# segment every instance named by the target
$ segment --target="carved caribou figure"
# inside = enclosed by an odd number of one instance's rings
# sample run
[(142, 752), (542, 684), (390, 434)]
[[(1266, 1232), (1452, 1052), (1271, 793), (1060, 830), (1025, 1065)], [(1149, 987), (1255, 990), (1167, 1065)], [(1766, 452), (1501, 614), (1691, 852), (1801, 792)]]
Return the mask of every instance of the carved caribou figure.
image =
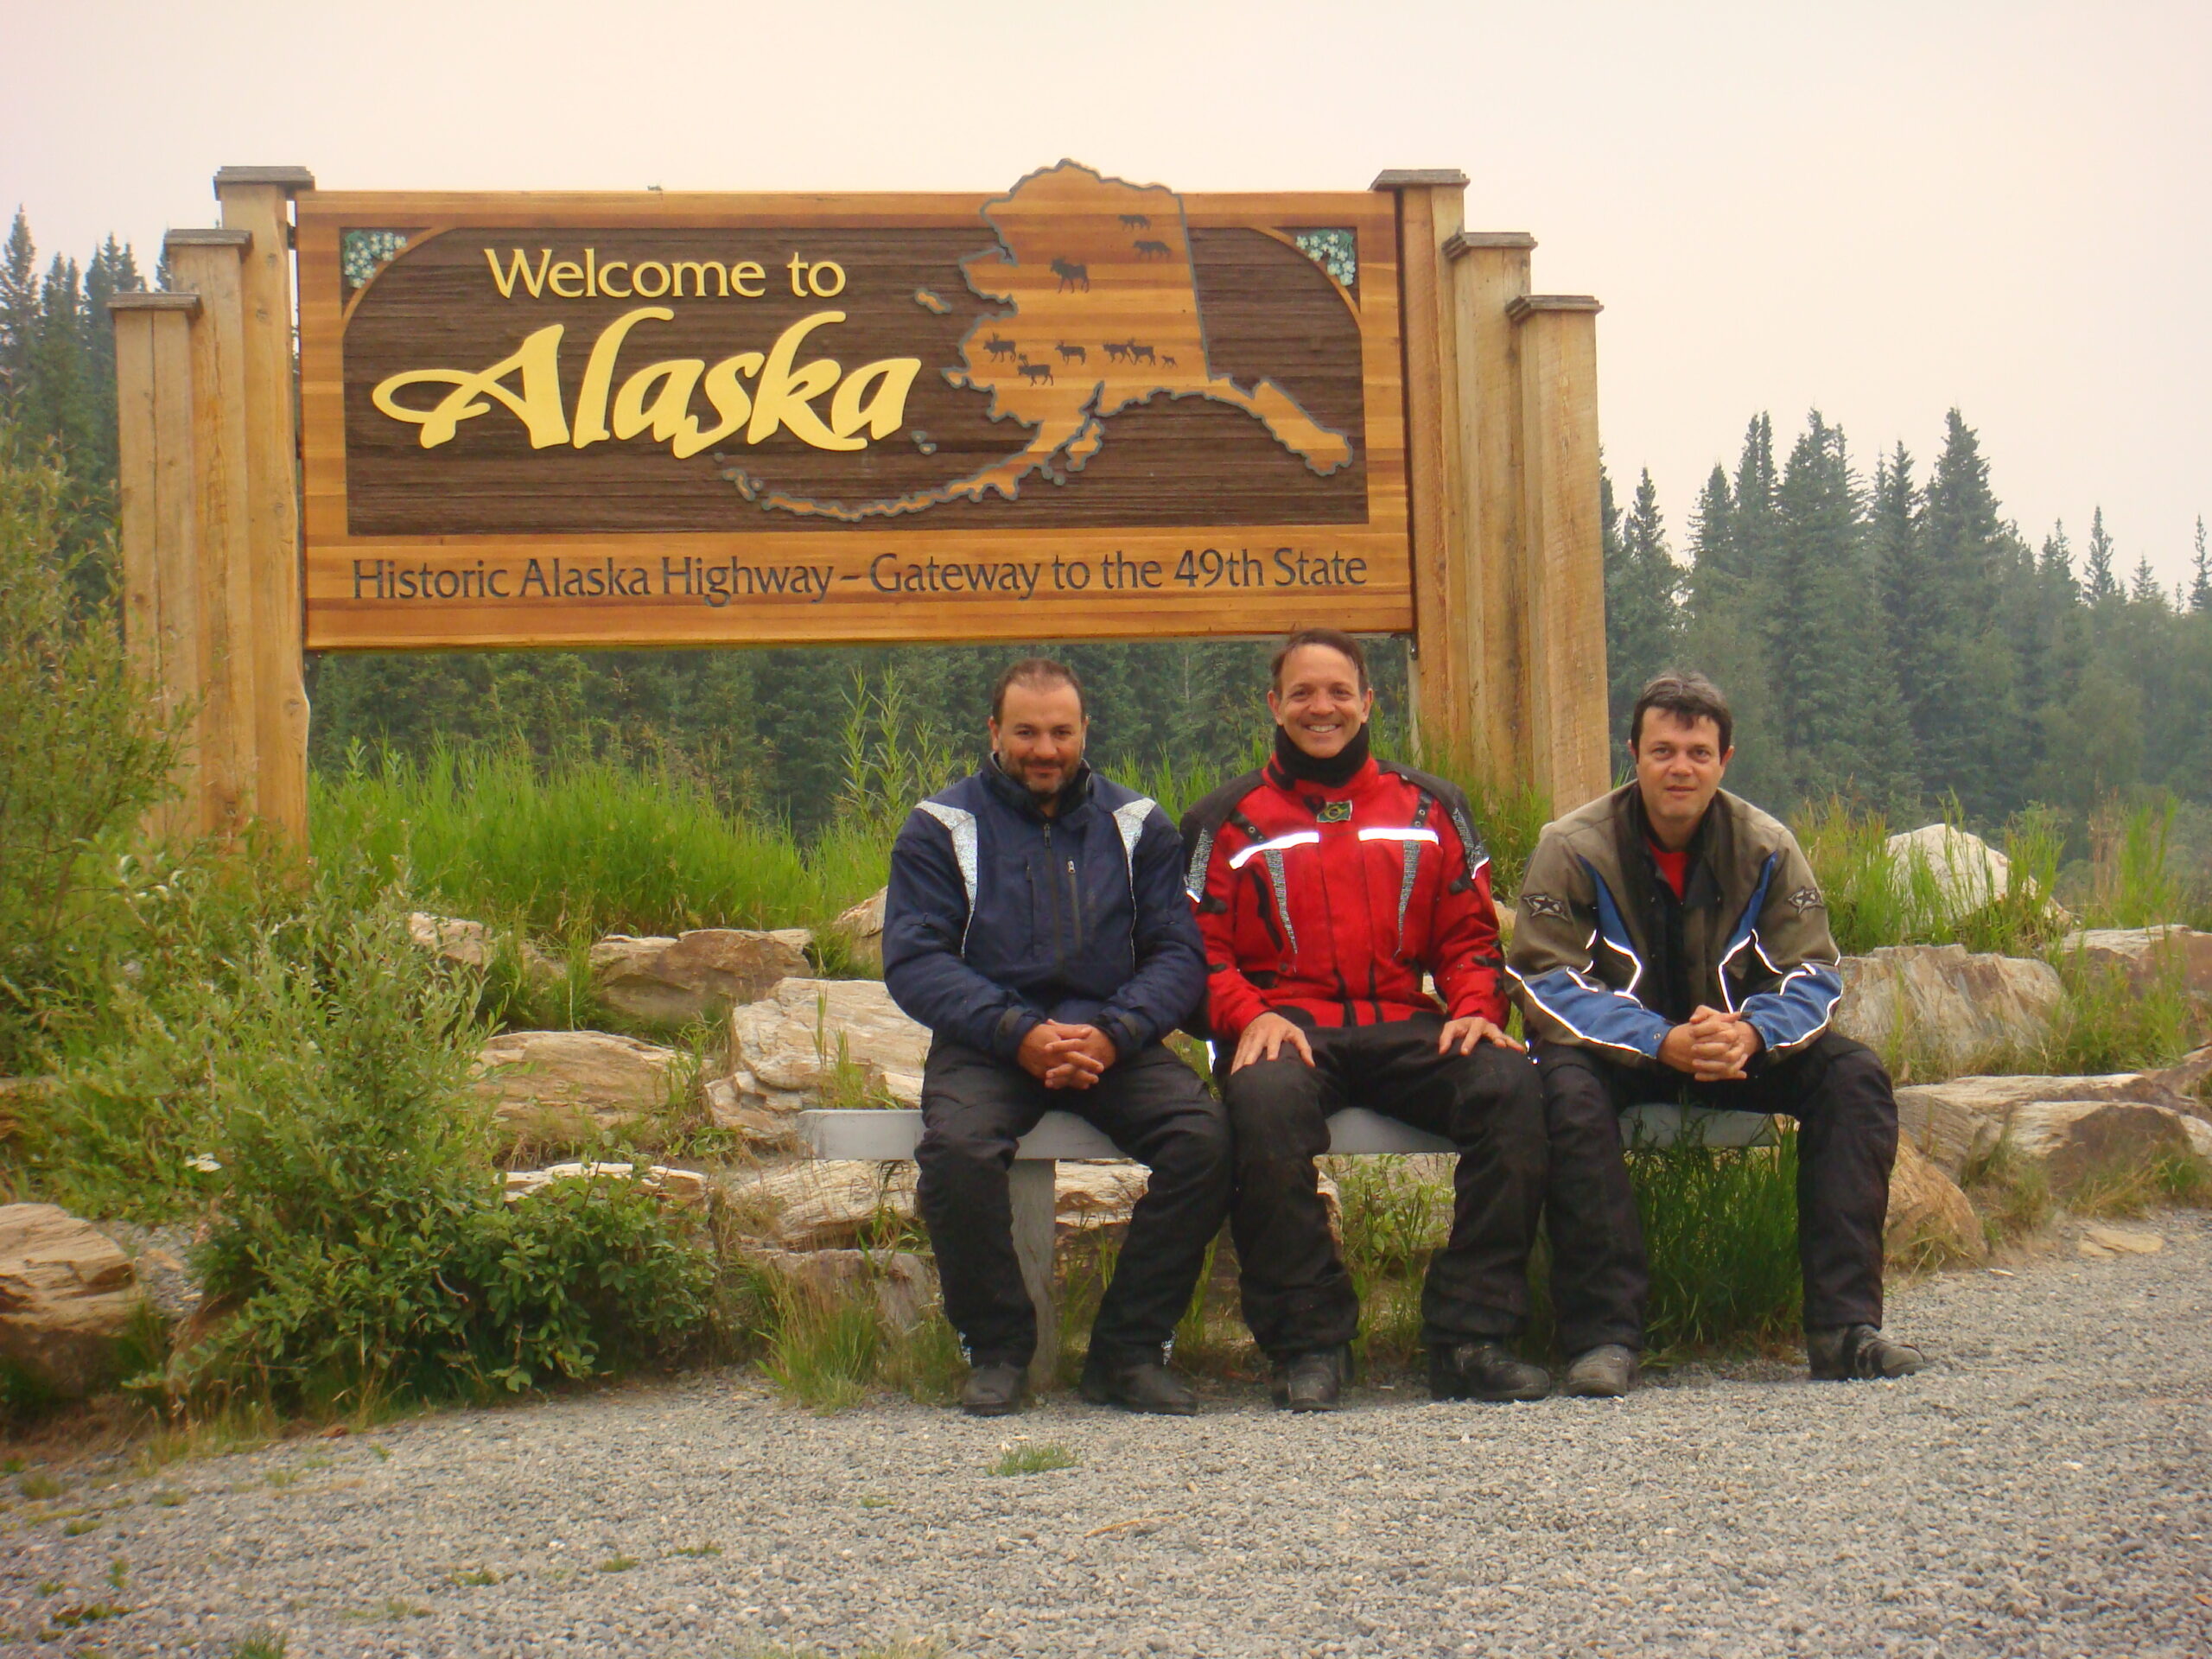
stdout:
[(1053, 373), (1050, 363), (1032, 363), (1025, 355), (1018, 359), (1019, 373), (1033, 384), (1053, 384)]
[(1049, 268), (1059, 280), (1059, 292), (1077, 288), (1088, 291), (1090, 287), (1086, 264), (1073, 263), (1064, 258), (1053, 258)]

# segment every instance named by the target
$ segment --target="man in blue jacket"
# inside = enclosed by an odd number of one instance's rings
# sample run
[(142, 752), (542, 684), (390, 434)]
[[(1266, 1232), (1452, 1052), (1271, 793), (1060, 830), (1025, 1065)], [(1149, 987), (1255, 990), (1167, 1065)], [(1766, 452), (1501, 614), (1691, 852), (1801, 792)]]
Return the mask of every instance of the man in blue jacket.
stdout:
[(1166, 1364), (1168, 1346), (1228, 1206), (1232, 1177), (1226, 1116), (1192, 1071), (1161, 1042), (1198, 1005), (1205, 982), (1202, 946), (1183, 887), (1179, 835), (1159, 805), (1092, 772), (1082, 758), (1087, 727), (1079, 685), (1065, 665), (1035, 658), (1008, 667), (993, 696), (990, 759), (975, 773), (916, 807), (893, 849), (884, 936), (885, 980), (896, 1003), (934, 1034), (923, 1082), (918, 1203), (936, 1255), (947, 1312), (972, 1367), (960, 1403), (972, 1415), (1002, 1415), (1018, 1409), (1038, 1331), (1013, 1243), (1008, 1174), (1018, 1141), (1049, 1108), (1078, 1113), (1152, 1172), (1096, 1318), (1080, 1387), (1084, 1399), (1140, 1411), (1192, 1414), (1197, 1396)]

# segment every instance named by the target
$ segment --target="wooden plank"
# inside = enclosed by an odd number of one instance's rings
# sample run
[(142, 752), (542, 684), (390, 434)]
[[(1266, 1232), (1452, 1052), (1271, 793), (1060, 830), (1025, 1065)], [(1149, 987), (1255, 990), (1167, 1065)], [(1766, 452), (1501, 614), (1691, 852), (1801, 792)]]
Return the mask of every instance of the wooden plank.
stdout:
[(300, 537), (288, 184), (283, 180), (261, 181), (242, 175), (297, 170), (225, 168), (216, 181), (225, 225), (252, 238), (240, 270), (243, 323), (244, 429), (246, 472), (245, 538), (254, 670), (257, 814), (304, 851), (307, 841), (307, 754), (308, 710), (303, 682)]
[(194, 410), (191, 321), (199, 307), (150, 309), (153, 397), (152, 546), (156, 652), (160, 664), (159, 702), (166, 719), (190, 711), (175, 780), (179, 792), (153, 814), (153, 828), (162, 837), (196, 837), (202, 827), (200, 776), (201, 653), (199, 608), (197, 469), (194, 452)]
[(274, 187), (288, 194), (315, 189), (315, 180), (312, 172), (302, 167), (277, 165), (270, 166), (223, 166), (214, 175), (213, 184), (219, 200), (232, 187)]
[(1468, 625), (1465, 635), (1473, 770), (1494, 789), (1508, 792), (1526, 786), (1533, 775), (1527, 658), (1529, 618), (1522, 576), (1520, 379), (1516, 332), (1508, 308), (1529, 289), (1532, 238), (1522, 233), (1460, 233), (1446, 241), (1459, 319), (1461, 474), (1465, 486)]
[(154, 358), (154, 313), (125, 309), (114, 314), (118, 429), (118, 524), (123, 580), (123, 615), (126, 648), (132, 672), (151, 690), (160, 683), (159, 596), (157, 592), (156, 387)]
[(1059, 1343), (1055, 1278), (1057, 1162), (1050, 1160), (1017, 1160), (1008, 1171), (1014, 1243), (1024, 1283), (1033, 1303), (1037, 1322), (1037, 1346), (1028, 1370), (1032, 1392), (1042, 1392), (1052, 1381), (1057, 1364)]
[(1537, 781), (1556, 812), (1565, 812), (1605, 791), (1610, 781), (1595, 354), (1595, 301), (1584, 296), (1529, 296), (1510, 307), (1519, 336), (1522, 386), (1524, 569), (1530, 628), (1531, 700)]
[(1460, 520), (1459, 447), (1445, 435), (1457, 431), (1458, 398), (1456, 313), (1446, 288), (1441, 245), (1459, 228), (1463, 186), (1422, 181), (1398, 188), (1400, 251), (1414, 645), (1411, 693), (1416, 738), (1425, 752), (1450, 763), (1464, 764), (1468, 748), (1467, 700), (1460, 666), (1464, 652), (1455, 651), (1455, 589), (1464, 593), (1466, 578), (1458, 564)]
[(245, 431), (245, 322), (240, 266), (247, 239), (242, 232), (217, 236), (195, 232), (166, 238), (164, 250), (177, 280), (200, 294), (202, 309), (192, 326), (194, 461), (196, 477), (199, 626), (201, 643), (200, 787), (203, 832), (229, 837), (242, 831), (258, 810), (252, 575), (248, 539), (250, 499)]

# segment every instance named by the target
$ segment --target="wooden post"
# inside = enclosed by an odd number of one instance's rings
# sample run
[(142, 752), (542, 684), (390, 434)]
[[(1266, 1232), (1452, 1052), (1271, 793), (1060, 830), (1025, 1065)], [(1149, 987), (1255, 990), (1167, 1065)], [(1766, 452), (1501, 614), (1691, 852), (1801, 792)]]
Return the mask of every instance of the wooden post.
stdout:
[(312, 173), (292, 167), (226, 167), (214, 176), (223, 226), (252, 238), (239, 270), (243, 313), (243, 407), (247, 490), (245, 515), (246, 581), (251, 593), (258, 815), (302, 849), (307, 841), (307, 747), (309, 712), (303, 683), (296, 390), (293, 345), (293, 285), (289, 203), (294, 193), (315, 188)]
[(200, 308), (191, 329), (193, 455), (196, 501), (197, 604), (200, 651), (200, 830), (215, 836), (235, 836), (257, 811), (257, 745), (251, 574), (247, 557), (246, 524), (249, 494), (245, 434), (245, 331), (240, 265), (252, 238), (240, 229), (172, 230), (164, 240), (164, 254), (176, 281), (200, 296)]
[[(123, 568), (124, 634), (132, 666), (167, 715), (200, 697), (200, 655), (196, 603), (196, 508), (192, 417), (191, 321), (200, 307), (197, 294), (173, 292), (119, 292), (109, 301), (116, 333), (118, 418), (118, 516)], [(157, 836), (198, 833), (196, 741), (188, 739), (178, 772), (183, 796), (156, 810), (148, 827)]]
[(1058, 1355), (1058, 1319), (1054, 1281), (1056, 1230), (1056, 1159), (1015, 1159), (1009, 1170), (1009, 1192), (1014, 1242), (1025, 1286), (1035, 1310), (1038, 1345), (1028, 1370), (1032, 1393), (1042, 1393), (1052, 1382)]
[(1371, 188), (1394, 190), (1398, 200), (1414, 617), (1411, 709), (1416, 741), (1431, 757), (1460, 766), (1471, 763), (1474, 744), (1473, 698), (1465, 671), (1473, 658), (1463, 448), (1458, 439), (1461, 417), (1458, 305), (1444, 249), (1461, 228), (1466, 175), (1456, 169), (1393, 169), (1379, 174)]
[(1521, 380), (1524, 554), (1522, 568), (1530, 644), (1527, 683), (1534, 741), (1534, 782), (1548, 794), (1554, 813), (1565, 812), (1600, 794), (1611, 785), (1595, 346), (1596, 299), (1578, 296), (1522, 296), (1508, 308), (1518, 335)]
[(1502, 793), (1529, 786), (1535, 767), (1527, 664), (1531, 642), (1522, 579), (1520, 375), (1517, 330), (1508, 312), (1512, 302), (1529, 293), (1534, 238), (1522, 232), (1462, 232), (1446, 242), (1458, 315), (1459, 401), (1468, 593), (1467, 658), (1462, 673), (1471, 693), (1471, 764), (1475, 776)]

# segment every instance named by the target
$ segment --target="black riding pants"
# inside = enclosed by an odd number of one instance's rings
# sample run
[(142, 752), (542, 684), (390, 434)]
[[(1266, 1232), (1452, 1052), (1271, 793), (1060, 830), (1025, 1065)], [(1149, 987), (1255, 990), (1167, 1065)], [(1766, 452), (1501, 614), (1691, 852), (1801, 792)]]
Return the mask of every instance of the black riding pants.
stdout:
[(1116, 1270), (1092, 1328), (1091, 1350), (1105, 1360), (1159, 1359), (1188, 1302), (1229, 1200), (1231, 1175), (1227, 1119), (1194, 1072), (1161, 1044), (1116, 1062), (1090, 1089), (1048, 1090), (1027, 1072), (975, 1049), (938, 1039), (927, 1056), (922, 1091), (923, 1133), (917, 1149), (918, 1206), (936, 1255), (946, 1312), (975, 1364), (1027, 1364), (1037, 1344), (1035, 1313), (1023, 1282), (1013, 1240), (1008, 1175), (1018, 1142), (1049, 1109), (1075, 1112), (1108, 1135), (1124, 1154), (1149, 1166), (1148, 1191), (1135, 1207)]
[(1674, 1098), (1706, 1108), (1789, 1115), (1799, 1124), (1797, 1205), (1805, 1325), (1811, 1328), (1882, 1321), (1883, 1231), (1897, 1137), (1897, 1111), (1890, 1078), (1873, 1051), (1830, 1032), (1806, 1048), (1739, 1081), (1700, 1084), (1677, 1073), (1623, 1066), (1581, 1046), (1541, 1043), (1537, 1048), (1550, 1150), (1548, 1227), (1552, 1247), (1554, 1297), (1561, 1348), (1570, 1356), (1608, 1342), (1642, 1348), (1649, 1274), (1637, 1207), (1623, 1152), (1618, 1115), (1630, 1105)]
[(1485, 1043), (1470, 1055), (1438, 1053), (1442, 1017), (1419, 1017), (1405, 1021), (1309, 1032), (1315, 1063), (1310, 1066), (1292, 1049), (1229, 1074), (1224, 1091), (1236, 1142), (1236, 1194), (1231, 1218), (1244, 1317), (1260, 1348), (1275, 1360), (1349, 1342), (1357, 1332), (1357, 1297), (1330, 1232), (1313, 1160), (1328, 1148), (1327, 1116), (1350, 1106), (1365, 1107), (1452, 1141), (1458, 1147), (1452, 1228), (1443, 1249), (1432, 1257), (1422, 1297), (1424, 1340), (1431, 1345), (1513, 1334), (1527, 1314), (1527, 1262), (1542, 1199), (1546, 1158), (1539, 1077), (1525, 1055)]

